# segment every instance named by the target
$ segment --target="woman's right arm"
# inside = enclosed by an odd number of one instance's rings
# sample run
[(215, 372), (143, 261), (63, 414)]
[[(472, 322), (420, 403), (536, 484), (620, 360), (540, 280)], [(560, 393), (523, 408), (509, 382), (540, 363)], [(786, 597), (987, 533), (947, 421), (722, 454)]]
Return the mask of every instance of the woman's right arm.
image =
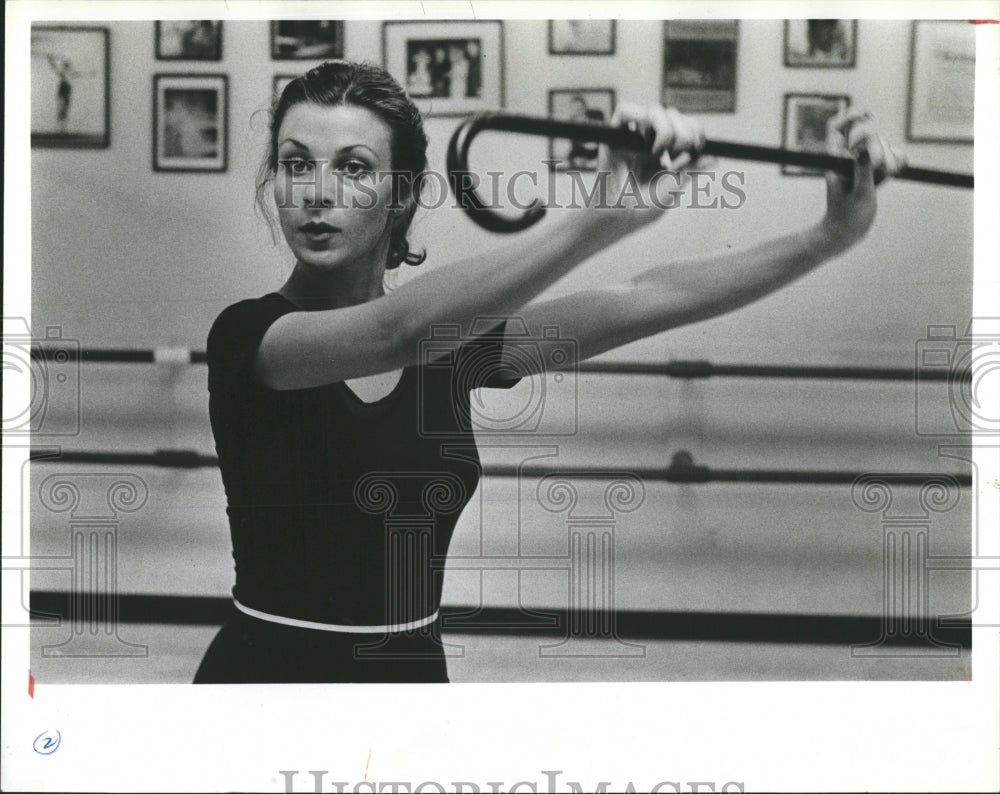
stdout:
[[(389, 371), (419, 362), (420, 342), (429, 338), (436, 325), (459, 326), (462, 340), (470, 337), (476, 319), (513, 314), (580, 263), (635, 230), (661, 217), (664, 202), (644, 202), (644, 208), (590, 205), (563, 213), (561, 218), (530, 229), (505, 246), (434, 269), (378, 299), (346, 308), (291, 313), (278, 318), (264, 334), (254, 362), (254, 374), (265, 386), (277, 390), (302, 389)], [(628, 110), (648, 133), (652, 143), (647, 156), (614, 152), (609, 171), (608, 195), (613, 197), (631, 171), (649, 176), (650, 155), (666, 168), (681, 170), (691, 163), (689, 152), (703, 144), (704, 134), (697, 122), (672, 109), (654, 107), (637, 114), (627, 107), (619, 109), (611, 123), (622, 123)]]
[(579, 209), (562, 218), (520, 234), (515, 242), (432, 270), (412, 280), (387, 295), (362, 304), (337, 309), (288, 313), (277, 319), (266, 332), (257, 351), (253, 371), (258, 380), (270, 389), (283, 390), (307, 388), (396, 369), (418, 362), (420, 341), (429, 338), (433, 327), (439, 324), (458, 325), (467, 339), (477, 317), (511, 315), (578, 264), (647, 221), (629, 212)]

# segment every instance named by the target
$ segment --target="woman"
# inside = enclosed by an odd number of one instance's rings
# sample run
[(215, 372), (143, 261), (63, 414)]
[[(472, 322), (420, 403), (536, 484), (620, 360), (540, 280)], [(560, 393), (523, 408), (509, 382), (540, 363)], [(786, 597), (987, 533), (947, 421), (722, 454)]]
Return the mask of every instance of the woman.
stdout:
[[(258, 183), (259, 201), (272, 189), (281, 229), (297, 261), (288, 280), (275, 292), (226, 307), (208, 336), (210, 414), (226, 492), (236, 571), (233, 615), (214, 639), (196, 675), (195, 682), (448, 681), (438, 619), (444, 561), (454, 524), (478, 483), (479, 469), (470, 419), (470, 389), (511, 386), (530, 371), (504, 342), (505, 321), (481, 328), (476, 318), (515, 316), (533, 333), (555, 325), (584, 359), (645, 336), (723, 313), (764, 296), (846, 249), (866, 233), (875, 215), (874, 167), (894, 173), (902, 160), (878, 138), (863, 113), (847, 113), (835, 123), (857, 163), (851, 189), (831, 174), (827, 179), (827, 211), (814, 226), (745, 249), (654, 266), (625, 284), (531, 303), (539, 293), (588, 257), (660, 217), (665, 200), (628, 208), (594, 206), (573, 210), (497, 249), (434, 270), (386, 294), (384, 272), (425, 258), (409, 249), (407, 232), (417, 206), (412, 179), (379, 179), (388, 170), (414, 177), (426, 170), (426, 141), (419, 113), (393, 79), (376, 66), (329, 61), (288, 84), (274, 107), (270, 146)], [(609, 196), (635, 174), (649, 175), (651, 163), (683, 171), (703, 138), (698, 124), (672, 110), (620, 108), (612, 121), (650, 131), (651, 154), (638, 157), (601, 149), (600, 168), (610, 173)], [(428, 338), (448, 348), (432, 359), (421, 356)]]

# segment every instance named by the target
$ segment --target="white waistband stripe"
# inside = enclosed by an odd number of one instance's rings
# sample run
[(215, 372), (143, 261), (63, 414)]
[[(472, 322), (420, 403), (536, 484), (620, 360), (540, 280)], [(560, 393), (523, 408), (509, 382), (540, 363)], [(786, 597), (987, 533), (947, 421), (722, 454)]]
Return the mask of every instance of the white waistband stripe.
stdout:
[(382, 633), (407, 631), (423, 627), (434, 622), (439, 617), (439, 610), (426, 618), (401, 624), (373, 625), (350, 625), (332, 624), (302, 620), (269, 614), (246, 606), (234, 599), (235, 606), (244, 613), (256, 618), (275, 623), (296, 627), (346, 633)]

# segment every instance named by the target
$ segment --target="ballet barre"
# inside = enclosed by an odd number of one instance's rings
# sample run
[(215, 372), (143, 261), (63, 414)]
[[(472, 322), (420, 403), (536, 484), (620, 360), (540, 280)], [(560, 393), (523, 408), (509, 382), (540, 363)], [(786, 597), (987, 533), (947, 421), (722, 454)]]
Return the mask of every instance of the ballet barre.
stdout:
[[(613, 620), (619, 636), (630, 640), (746, 642), (806, 645), (847, 645), (879, 635), (882, 618), (875, 616), (856, 615), (623, 609), (615, 609)], [(562, 638), (569, 626), (611, 621), (609, 614), (592, 610), (536, 607), (529, 610), (494, 606), (444, 605), (440, 609), (444, 634), (547, 637)], [(219, 596), (122, 593), (118, 598), (118, 622), (125, 624), (151, 624), (193, 626), (221, 626), (232, 612), (232, 598)], [(69, 619), (74, 592), (32, 589), (29, 598), (30, 611), (35, 619)], [(972, 641), (971, 619), (962, 617), (934, 625), (934, 637), (970, 649)], [(921, 637), (897, 639), (896, 646), (920, 646), (927, 642)]]
[[(643, 376), (662, 376), (680, 379), (701, 379), (716, 377), (827, 379), (833, 380), (942, 381), (956, 382), (971, 380), (971, 369), (886, 367), (734, 364), (717, 364), (704, 360), (675, 360), (666, 362), (613, 361), (585, 361), (567, 371), (596, 375)], [(208, 363), (205, 352), (183, 348), (155, 348), (151, 350), (107, 349), (81, 349), (67, 346), (55, 347), (35, 344), (31, 350), (31, 359), (47, 361), (116, 364), (153, 364), (191, 365)]]
[[(579, 142), (603, 143), (615, 148), (648, 153), (651, 142), (641, 134), (626, 127), (613, 127), (596, 123), (576, 122), (517, 114), (484, 113), (472, 116), (458, 125), (450, 140), (447, 153), (447, 168), (451, 184), (469, 218), (486, 230), (502, 233), (510, 233), (523, 230), (538, 222), (545, 213), (545, 208), (537, 199), (518, 217), (509, 217), (493, 212), (461, 175), (470, 173), (469, 154), (472, 143), (476, 136), (485, 131), (502, 132), (554, 138), (564, 138)], [(853, 176), (855, 163), (851, 158), (813, 152), (797, 151), (775, 147), (709, 139), (697, 152), (698, 156), (706, 155), (718, 157), (781, 164), (832, 171), (846, 177)], [(893, 178), (931, 184), (972, 189), (974, 185), (974, 175), (970, 174), (906, 166)], [(876, 181), (882, 180), (876, 172)]]
[(31, 358), (35, 360), (52, 361), (58, 363), (70, 362), (116, 364), (170, 364), (174, 365), (203, 364), (208, 363), (205, 352), (182, 347), (157, 347), (152, 349), (82, 348), (71, 346), (53, 346), (35, 343), (31, 348)]
[[(691, 453), (683, 450), (674, 454), (668, 466), (559, 466), (482, 464), (482, 476), (500, 478), (541, 477), (554, 473), (570, 477), (606, 476), (611, 470), (632, 474), (646, 481), (680, 484), (733, 483), (791, 483), (820, 485), (851, 484), (870, 474), (861, 472), (826, 470), (745, 469), (717, 469), (695, 464)], [(31, 450), (30, 460), (39, 463), (74, 463), (88, 465), (133, 465), (193, 469), (219, 466), (217, 457), (192, 450), (157, 450), (151, 453), (131, 452), (52, 450), (41, 448)], [(969, 474), (905, 472), (891, 474), (894, 485), (921, 486), (947, 479), (967, 488), (973, 484)]]

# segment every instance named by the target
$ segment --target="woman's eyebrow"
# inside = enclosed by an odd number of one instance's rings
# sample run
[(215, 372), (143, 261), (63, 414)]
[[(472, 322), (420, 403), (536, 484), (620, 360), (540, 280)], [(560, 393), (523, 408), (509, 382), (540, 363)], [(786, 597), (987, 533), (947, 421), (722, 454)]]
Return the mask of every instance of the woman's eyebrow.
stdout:
[(343, 147), (338, 151), (344, 152), (356, 149), (363, 149), (369, 152), (376, 157), (378, 156), (377, 152), (369, 146), (365, 144), (357, 143), (359, 144), (355, 144)]
[[(360, 143), (340, 147), (337, 151), (339, 154), (357, 149), (363, 149), (370, 153), (373, 157), (378, 157), (378, 153), (368, 145)], [(289, 143), (305, 151), (309, 152), (309, 147), (305, 144), (293, 138), (285, 138), (279, 143), (279, 147), (287, 143)]]

